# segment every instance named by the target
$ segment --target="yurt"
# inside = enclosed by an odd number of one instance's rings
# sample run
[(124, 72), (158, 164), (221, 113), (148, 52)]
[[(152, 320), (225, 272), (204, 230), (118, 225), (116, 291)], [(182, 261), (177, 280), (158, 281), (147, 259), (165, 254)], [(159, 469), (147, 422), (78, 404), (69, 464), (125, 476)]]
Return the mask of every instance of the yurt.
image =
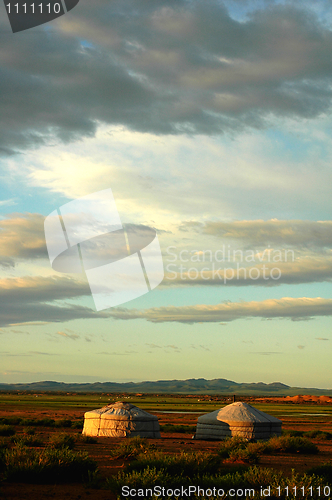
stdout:
[(83, 435), (111, 437), (133, 437), (138, 436), (148, 438), (160, 438), (160, 430), (158, 418), (131, 404), (123, 402), (116, 402), (115, 404), (111, 404), (99, 409), (93, 410), (85, 413), (84, 418), (84, 422)]
[(196, 430), (195, 439), (210, 440), (221, 440), (229, 437), (238, 436), (250, 440), (266, 440), (275, 435), (281, 435), (281, 430), (282, 422), (278, 419), (254, 408), (249, 404), (241, 402), (236, 402), (221, 409), (199, 417)]

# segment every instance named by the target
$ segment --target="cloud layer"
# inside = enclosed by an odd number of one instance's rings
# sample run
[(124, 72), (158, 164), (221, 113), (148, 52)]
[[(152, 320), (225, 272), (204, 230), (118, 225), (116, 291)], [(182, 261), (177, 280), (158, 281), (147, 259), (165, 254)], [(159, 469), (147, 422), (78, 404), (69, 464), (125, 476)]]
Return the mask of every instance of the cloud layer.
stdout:
[(293, 285), (307, 283), (332, 282), (332, 258), (313, 258), (299, 259), (293, 262), (256, 262), (255, 265), (242, 262), (233, 263), (207, 262), (198, 266), (195, 263), (186, 265), (186, 271), (177, 272), (171, 265), (166, 265), (166, 274), (163, 283), (164, 286), (235, 286), (262, 286), (267, 287), (278, 286), (284, 284)]
[(46, 258), (48, 257), (45, 240), (44, 231), (44, 217), (40, 214), (15, 214), (10, 214), (5, 218), (0, 220), (0, 264), (13, 266), (16, 259), (27, 259)]
[(77, 298), (90, 295), (90, 291), (87, 283), (66, 277), (40, 277), (8, 278), (0, 280), (0, 327), (4, 327), (16, 324), (36, 322), (58, 322), (67, 321), (80, 318), (96, 318), (107, 317), (107, 314), (95, 312), (93, 309), (78, 305), (69, 305), (62, 302), (66, 299)]
[(317, 316), (332, 316), (332, 299), (312, 298), (286, 298), (280, 299), (270, 299), (262, 301), (240, 302), (235, 303), (229, 302), (223, 303), (216, 305), (199, 305), (178, 307), (174, 306), (147, 309), (143, 311), (131, 310), (119, 308), (110, 312), (110, 316), (116, 319), (128, 320), (131, 319), (145, 319), (153, 323), (176, 322), (190, 324), (198, 323), (227, 322), (233, 321), (239, 319), (254, 318), (271, 319), (277, 318), (282, 319), (291, 319), (292, 321), (307, 320)]
[[(213, 133), (263, 127), (274, 117), (312, 118), (326, 112), (330, 107), (332, 94), (330, 89), (332, 37), (330, 29), (305, 4), (264, 6), (243, 19), (232, 17), (223, 3), (207, 0), (146, 2), (142, 0), (116, 0), (112, 2), (98, 1), (81, 3), (69, 14), (52, 23), (52, 30), (39, 28), (16, 36), (4, 38), (0, 54), (1, 115), (11, 117), (1, 128), (1, 151), (7, 155), (19, 148), (29, 147), (57, 139), (65, 142), (94, 134), (99, 123), (119, 124), (135, 130), (160, 134), (195, 133)], [(1, 30), (8, 31), (8, 20), (2, 15)], [(17, 99), (17, 95), (24, 95), (24, 100)]]
[(200, 223), (189, 223), (189, 227), (195, 228), (204, 234), (212, 235), (231, 240), (244, 240), (247, 244), (262, 245), (275, 244), (282, 245), (304, 247), (332, 247), (332, 221), (285, 220), (277, 220), (275, 219), (266, 221), (262, 220), (248, 220), (229, 222), (220, 221), (216, 222), (209, 221), (204, 224)]

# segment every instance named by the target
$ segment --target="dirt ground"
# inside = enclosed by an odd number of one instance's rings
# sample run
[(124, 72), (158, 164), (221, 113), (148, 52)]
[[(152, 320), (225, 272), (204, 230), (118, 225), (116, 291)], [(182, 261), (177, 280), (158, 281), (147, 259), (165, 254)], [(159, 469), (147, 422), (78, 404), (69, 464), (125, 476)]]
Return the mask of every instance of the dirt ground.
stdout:
[[(6, 500), (41, 500), (45, 499), (64, 500), (88, 499), (109, 500), (115, 500), (116, 496), (109, 491), (92, 489), (80, 484), (50, 485), (39, 485), (17, 484), (4, 482), (0, 487), (0, 497)], [(301, 474), (312, 467), (332, 460), (332, 441), (313, 441), (319, 448), (319, 455), (262, 455), (259, 467), (270, 467), (283, 472), (287, 476), (294, 469)], [(116, 438), (98, 438), (98, 444), (88, 444), (78, 443), (75, 449), (88, 451), (89, 455), (97, 462), (101, 475), (105, 478), (117, 473), (125, 467), (126, 462), (122, 460), (111, 460), (110, 450), (123, 440)], [(219, 448), (220, 442), (200, 441), (192, 439), (192, 434), (179, 434), (161, 433), (161, 440), (149, 440), (162, 450), (168, 453), (178, 453), (182, 451), (211, 451)], [(66, 418), (73, 420), (82, 419), (85, 409), (81, 408), (71, 409), (48, 409), (28, 407), (20, 408), (6, 404), (0, 407), (0, 417), (47, 418), (59, 419)], [(317, 429), (332, 432), (332, 419), (328, 417), (323, 419), (315, 420), (314, 424), (305, 419), (298, 418), (282, 417), (283, 429), (289, 429), (306, 431)], [(160, 424), (171, 424), (196, 425), (198, 414), (153, 413), (159, 417)], [(46, 441), (51, 433), (57, 433), (60, 429), (37, 427), (36, 432)], [(76, 429), (66, 428), (59, 431), (75, 434), (81, 433)], [(22, 431), (22, 427), (16, 426), (17, 435)], [(295, 404), (299, 401), (288, 401)], [(317, 400), (309, 402), (317, 404)], [(326, 405), (331, 402), (325, 400)]]

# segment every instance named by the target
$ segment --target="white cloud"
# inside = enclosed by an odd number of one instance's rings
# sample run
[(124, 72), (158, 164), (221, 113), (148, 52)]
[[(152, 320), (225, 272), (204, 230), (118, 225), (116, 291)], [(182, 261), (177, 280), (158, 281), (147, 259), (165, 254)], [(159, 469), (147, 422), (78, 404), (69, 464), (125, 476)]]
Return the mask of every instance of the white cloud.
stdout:
[(16, 204), (16, 202), (14, 198), (10, 198), (12, 199), (4, 200), (0, 200), (0, 207), (7, 206), (11, 206)]
[[(302, 218), (313, 216), (313, 207), (308, 205), (308, 199), (319, 199), (320, 209), (329, 213), (332, 176), (327, 160), (331, 148), (324, 143), (325, 153), (317, 154), (317, 149), (322, 141), (311, 136), (311, 129), (302, 130), (299, 138), (293, 137), (298, 149), (306, 153), (302, 159), (300, 167), (298, 157), (289, 155), (287, 143), (277, 142), (274, 138), (253, 133), (240, 135), (232, 140), (227, 137), (183, 136), (159, 136), (151, 134), (135, 133), (120, 128), (108, 129), (103, 127), (94, 139), (86, 139), (78, 143), (56, 147), (56, 152), (51, 148), (43, 148), (19, 159), (14, 157), (6, 161), (10, 169), (33, 185), (45, 188), (71, 199), (109, 187), (113, 190), (117, 206), (124, 221), (150, 224), (157, 219), (158, 228), (174, 230), (182, 219), (219, 220), (227, 222), (235, 218), (242, 218), (245, 212), (249, 219), (261, 217), (263, 207), (266, 218), (285, 215), (285, 205), (281, 202), (287, 197), (287, 209)], [(293, 129), (290, 123), (285, 131), (292, 135)], [(315, 174), (318, 167), (321, 175)], [(308, 142), (308, 133), (312, 138)]]

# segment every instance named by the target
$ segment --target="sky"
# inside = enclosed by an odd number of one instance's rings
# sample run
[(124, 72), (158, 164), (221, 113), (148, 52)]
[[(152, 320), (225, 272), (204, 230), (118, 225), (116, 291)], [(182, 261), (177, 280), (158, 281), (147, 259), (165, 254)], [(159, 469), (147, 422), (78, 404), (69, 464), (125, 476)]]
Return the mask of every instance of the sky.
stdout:
[[(0, 383), (54, 380), (66, 382), (125, 381), (201, 378), (224, 378), (240, 382), (281, 382), (292, 386), (331, 389), (332, 267), (331, 152), (332, 104), (332, 7), (329, 1), (217, 0), (81, 0), (74, 9), (50, 23), (13, 34), (2, 2), (0, 13)], [(44, 218), (67, 202), (111, 187), (121, 221), (127, 227), (145, 226), (157, 232), (163, 258), (165, 278), (157, 288), (127, 303), (97, 311), (85, 273), (66, 273), (53, 270), (46, 250)]]

